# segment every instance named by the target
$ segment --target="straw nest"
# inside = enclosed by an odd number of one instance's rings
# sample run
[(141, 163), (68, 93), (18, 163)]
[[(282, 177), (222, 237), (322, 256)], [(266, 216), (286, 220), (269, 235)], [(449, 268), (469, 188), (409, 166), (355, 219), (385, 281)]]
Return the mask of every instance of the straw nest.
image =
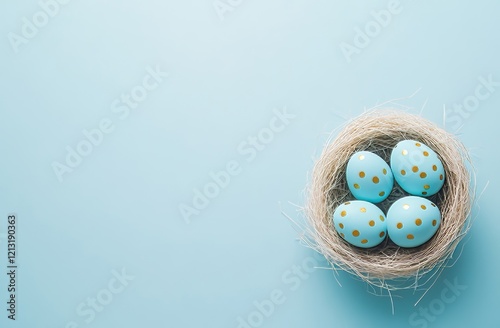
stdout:
[[(434, 269), (443, 267), (450, 258), (458, 244), (470, 227), (469, 217), (473, 195), (471, 187), (470, 160), (467, 150), (456, 137), (427, 120), (419, 116), (396, 110), (376, 110), (363, 114), (347, 123), (334, 139), (327, 144), (314, 168), (308, 193), (309, 197), (305, 210), (310, 228), (305, 236), (307, 243), (325, 256), (334, 269), (341, 269), (349, 272), (374, 285), (391, 290), (392, 289), (416, 287), (415, 282)], [(352, 154), (358, 151), (367, 150), (375, 153), (389, 163), (391, 151), (398, 142), (407, 139), (417, 140), (427, 145), (437, 153), (443, 163), (446, 174), (446, 178), (442, 191), (430, 198), (441, 209), (442, 219), (441, 225), (435, 236), (422, 246), (410, 249), (400, 248), (387, 238), (381, 245), (371, 249), (363, 249), (352, 246), (343, 240), (334, 229), (332, 218), (335, 208), (342, 203), (354, 199), (347, 186), (345, 174), (347, 163)], [(386, 214), (391, 204), (398, 199), (407, 195), (396, 183), (389, 198), (378, 205)], [(401, 280), (407, 282), (406, 287), (401, 287)]]

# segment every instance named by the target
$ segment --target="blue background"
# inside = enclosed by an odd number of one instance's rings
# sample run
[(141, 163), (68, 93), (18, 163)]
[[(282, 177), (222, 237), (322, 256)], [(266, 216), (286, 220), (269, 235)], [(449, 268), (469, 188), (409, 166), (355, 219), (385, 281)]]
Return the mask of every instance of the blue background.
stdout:
[[(42, 9), (37, 1), (3, 2), (0, 6), (0, 217), (0, 261), (5, 269), (7, 213), (18, 214), (18, 311), (16, 323), (6, 319), (7, 275), (0, 275), (0, 327), (238, 327), (238, 318), (257, 320), (254, 326), (277, 327), (497, 327), (499, 302), (498, 255), (500, 228), (498, 221), (498, 127), (500, 96), (497, 85), (468, 112), (457, 113), (453, 105), (472, 100), (481, 78), (500, 81), (499, 2), (492, 1), (427, 3), (422, 1), (401, 1), (386, 27), (370, 31), (369, 43), (347, 59), (341, 49), (342, 42), (353, 44), (357, 28), (375, 27), (372, 11), (388, 10), (389, 1), (359, 1), (253, 0), (233, 1), (233, 9), (219, 16), (211, 0), (157, 1), (69, 1), (16, 52), (9, 39), (10, 32), (22, 36), (23, 16), (29, 20)], [(474, 209), (475, 222), (456, 265), (445, 270), (419, 305), (414, 307), (423, 291), (393, 292), (395, 315), (388, 295), (375, 296), (369, 286), (341, 272), (336, 280), (331, 270), (313, 269), (308, 275), (292, 273), (293, 267), (313, 263), (326, 268), (324, 261), (298, 242), (300, 232), (280, 211), (301, 222), (308, 176), (331, 131), (366, 109), (390, 100), (409, 96), (418, 91), (413, 97), (387, 104), (425, 117), (459, 136), (471, 152), (477, 174), (478, 193), (485, 189)], [(84, 138), (83, 129), (95, 129), (103, 117), (111, 120), (115, 129), (60, 183), (51, 165), (56, 161), (64, 164), (68, 146), (75, 148)], [(222, 171), (230, 161), (236, 161), (241, 169), (198, 215), (191, 215), (189, 225), (179, 211), (180, 204), (191, 205), (195, 189), (202, 189), (213, 180), (209, 173)], [(114, 100), (141, 84), (149, 66), (170, 74), (124, 120), (110, 109)], [(272, 110), (285, 108), (296, 117), (251, 160), (237, 148), (249, 137), (260, 134), (275, 114)], [(101, 293), (122, 268), (133, 278), (89, 324), (76, 312), (80, 304)], [(256, 315), (256, 301), (265, 304), (274, 290), (282, 291), (282, 302), (267, 317)], [(467, 287), (455, 295), (445, 289), (455, 281)], [(420, 308), (432, 308), (428, 320), (417, 314)], [(443, 292), (454, 301), (443, 303)]]

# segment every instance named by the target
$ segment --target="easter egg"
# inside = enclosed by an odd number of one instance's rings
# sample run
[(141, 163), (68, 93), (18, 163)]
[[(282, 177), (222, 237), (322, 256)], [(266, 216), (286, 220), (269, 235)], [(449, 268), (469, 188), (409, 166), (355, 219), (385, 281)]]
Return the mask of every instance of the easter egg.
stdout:
[(420, 142), (412, 140), (405, 140), (398, 143), (391, 153), (391, 168), (395, 179), (402, 189), (412, 195), (429, 197), (439, 192), (443, 186), (445, 177), (445, 173), (443, 165), (437, 154), (432, 149)]
[(390, 239), (396, 244), (401, 247), (409, 248), (419, 246), (425, 243), (433, 237), (439, 228), (441, 221), (441, 214), (439, 208), (432, 202), (425, 198), (414, 196), (409, 196), (397, 200), (389, 209), (387, 216), (387, 229)]
[(349, 201), (338, 206), (333, 215), (334, 226), (336, 230), (344, 240), (355, 246), (363, 248), (369, 248), (379, 245), (385, 239), (387, 232), (386, 219), (384, 214), (378, 207), (371, 203), (364, 201)]
[(388, 164), (379, 156), (371, 152), (365, 151), (361, 151), (352, 155), (347, 165), (346, 176), (348, 187), (351, 192), (356, 199), (367, 201), (374, 203), (379, 203), (385, 200), (391, 193), (394, 183), (394, 177)]

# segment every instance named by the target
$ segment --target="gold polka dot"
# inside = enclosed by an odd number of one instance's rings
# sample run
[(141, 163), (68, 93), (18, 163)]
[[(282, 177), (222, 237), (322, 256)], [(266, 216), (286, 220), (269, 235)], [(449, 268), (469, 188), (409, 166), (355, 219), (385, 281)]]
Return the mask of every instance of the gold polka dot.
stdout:
[(407, 239), (412, 240), (414, 239), (414, 236), (412, 234), (408, 234), (407, 237)]
[(421, 205), (421, 207), (424, 211), (425, 210), (428, 208), (424, 205)]
[(422, 224), (422, 220), (419, 218), (418, 217), (415, 221), (415, 223), (418, 227), (419, 226)]
[(349, 202), (345, 202), (344, 205), (349, 205), (351, 203)]
[(427, 157), (429, 156), (429, 153), (426, 151), (424, 151), (423, 154), (426, 158)]
[(428, 194), (428, 193), (424, 191), (423, 193), (422, 191), (422, 195), (424, 195), (424, 196)]
[(375, 177), (373, 177), (372, 181), (376, 184), (377, 184), (381, 181), (380, 180), (376, 175)]
[(398, 229), (402, 229), (403, 228), (403, 224), (402, 223), (398, 223), (397, 226)]
[(408, 155), (408, 151), (407, 150), (403, 150), (402, 153), (404, 156)]
[(342, 211), (341, 213), (341, 217), (345, 217), (347, 214), (347, 212), (346, 211)]
[(362, 207), (364, 208), (360, 208), (360, 210), (362, 213), (366, 213), (366, 208)]
[(356, 189), (360, 189), (360, 188), (359, 184), (355, 183), (357, 184), (354, 184), (354, 188)]
[(382, 239), (385, 235), (385, 232), (383, 231), (382, 232), (381, 231), (379, 235)]
[(342, 229), (344, 229), (344, 227), (343, 223), (339, 223), (339, 227)]
[(386, 220), (385, 219), (383, 215), (379, 215), (381, 216), (379, 217), (382, 222)]
[(427, 174), (424, 172), (423, 171), (420, 175), (421, 178), (423, 179), (427, 177)]
[(342, 238), (346, 238), (345, 237), (344, 233), (342, 233), (340, 234)]
[(439, 168), (435, 165), (433, 165), (432, 169), (434, 170), (432, 171), (437, 171), (438, 169)]
[(360, 179), (361, 178), (364, 178), (366, 176), (365, 172), (361, 171), (359, 174)]
[(415, 173), (417, 173), (419, 170), (418, 166), (413, 166), (412, 171)]
[(430, 188), (430, 186), (428, 185), (424, 185), (424, 189), (429, 190)]
[(437, 220), (433, 220), (432, 223), (433, 226), (436, 226), (437, 224)]
[(369, 243), (368, 242), (368, 240), (364, 239), (360, 242), (363, 244)]
[(379, 196), (382, 197), (385, 195), (385, 192), (383, 191), (379, 193)]
[(417, 147), (421, 147), (421, 144), (417, 142), (416, 145)]
[(369, 224), (372, 228), (375, 224), (375, 221), (371, 220), (369, 223)]
[(404, 204), (403, 207), (403, 209), (407, 210), (411, 207), (407, 204)]
[(441, 182), (444, 178), (444, 177), (441, 173), (440, 178)]
[(360, 155), (359, 158), (359, 160), (364, 160), (365, 158), (365, 156), (364, 155)]
[(431, 206), (436, 207), (438, 207), (433, 203), (431, 203)]
[(406, 171), (405, 170), (401, 170), (401, 173), (404, 177), (406, 175)]
[(384, 173), (382, 174), (387, 175), (387, 171), (384, 167), (383, 172)]
[(352, 234), (354, 237), (358, 237), (360, 234), (358, 230), (354, 230), (352, 233)]

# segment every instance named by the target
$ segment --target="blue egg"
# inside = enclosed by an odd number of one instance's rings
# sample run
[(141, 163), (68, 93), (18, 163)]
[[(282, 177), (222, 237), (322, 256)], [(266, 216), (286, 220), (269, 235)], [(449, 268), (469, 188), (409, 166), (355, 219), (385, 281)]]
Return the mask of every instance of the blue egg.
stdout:
[(374, 203), (379, 203), (385, 200), (391, 193), (394, 183), (394, 178), (391, 170), (389, 166), (382, 158), (375, 154), (367, 151), (361, 151), (352, 155), (347, 165), (346, 176), (348, 187), (351, 192), (356, 199), (367, 201)]
[(438, 193), (444, 185), (445, 173), (443, 165), (437, 154), (427, 146), (420, 142), (412, 140), (405, 140), (398, 143), (391, 153), (391, 167), (394, 177), (399, 185), (407, 192), (411, 195), (428, 197)]
[(338, 206), (333, 215), (333, 221), (335, 229), (344, 240), (355, 246), (363, 248), (369, 248), (379, 245), (385, 238), (387, 234), (387, 228), (385, 214), (375, 205), (365, 201), (349, 201)]
[(397, 200), (390, 208), (387, 214), (387, 228), (390, 239), (396, 244), (401, 247), (410, 248), (417, 247), (425, 243), (433, 237), (439, 228), (441, 221), (441, 214), (439, 208), (432, 202), (425, 198), (414, 196), (409, 196)]

